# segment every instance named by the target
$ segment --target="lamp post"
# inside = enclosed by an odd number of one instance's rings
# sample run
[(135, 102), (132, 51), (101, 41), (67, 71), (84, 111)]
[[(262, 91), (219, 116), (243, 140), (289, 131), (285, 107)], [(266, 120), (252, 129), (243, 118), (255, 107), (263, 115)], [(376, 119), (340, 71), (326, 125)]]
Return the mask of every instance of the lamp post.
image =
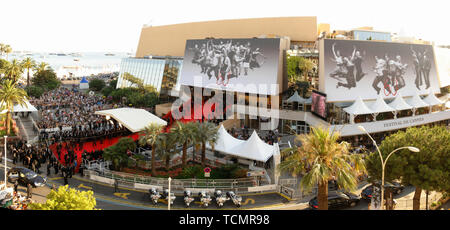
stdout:
[(386, 164), (391, 155), (399, 150), (403, 149), (407, 149), (413, 152), (418, 152), (420, 151), (418, 148), (410, 146), (401, 147), (394, 150), (390, 153), (388, 155), (385, 160), (383, 157), (376, 142), (367, 131), (363, 126), (358, 126), (359, 129), (367, 134), (372, 141), (376, 148), (379, 154), (381, 162), (382, 168), (381, 188), (381, 204), (380, 208), (384, 207), (383, 206), (384, 198), (384, 186), (385, 168)]
[(170, 210), (171, 204), (171, 180), (172, 180), (170, 176), (168, 179), (168, 210)]
[(7, 137), (5, 134), (4, 139), (4, 156), (5, 160), (4, 167), (4, 179), (5, 185), (4, 185), (6, 189), (7, 183), (7, 151), (6, 153), (7, 149), (6, 147), (7, 145)]

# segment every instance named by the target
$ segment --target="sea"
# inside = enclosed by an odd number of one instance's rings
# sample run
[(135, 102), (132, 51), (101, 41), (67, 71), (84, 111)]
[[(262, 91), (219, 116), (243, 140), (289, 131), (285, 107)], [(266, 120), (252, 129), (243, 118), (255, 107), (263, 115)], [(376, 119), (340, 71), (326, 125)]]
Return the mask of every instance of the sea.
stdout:
[[(21, 60), (30, 57), (34, 59), (37, 64), (44, 62), (49, 64), (49, 65), (55, 72), (60, 79), (64, 79), (70, 77), (87, 77), (98, 74), (107, 73), (119, 72), (121, 60), (132, 56), (132, 53), (106, 52), (81, 52), (79, 53), (13, 53), (9, 55), (8, 60), (10, 61), (14, 59)], [(25, 69), (24, 73), (24, 77), (26, 77), (27, 72)]]

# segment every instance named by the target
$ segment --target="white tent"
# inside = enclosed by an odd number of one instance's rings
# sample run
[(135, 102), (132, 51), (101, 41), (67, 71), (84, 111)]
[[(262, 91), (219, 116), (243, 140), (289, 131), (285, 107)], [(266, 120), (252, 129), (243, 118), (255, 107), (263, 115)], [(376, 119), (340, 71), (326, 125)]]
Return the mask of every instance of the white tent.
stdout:
[(434, 94), (435, 93), (430, 92), (428, 96), (423, 99), (423, 101), (429, 105), (429, 106), (433, 106), (442, 104), (445, 102), (443, 102), (437, 98)]
[(289, 98), (288, 98), (286, 102), (290, 103), (295, 102), (302, 103), (302, 104), (306, 103), (307, 99), (305, 99), (299, 96), (298, 92), (296, 90), (295, 93)]
[(412, 109), (412, 106), (408, 105), (403, 98), (400, 93), (398, 93), (395, 99), (390, 103), (388, 105), (397, 111), (404, 110)]
[[(265, 162), (274, 154), (278, 153), (279, 149), (278, 145), (270, 145), (261, 140), (255, 131), (252, 133), (251, 137), (247, 140), (242, 140), (232, 137), (225, 129), (222, 124), (218, 131), (218, 138), (214, 146), (214, 150), (227, 154), (247, 159)], [(209, 149), (213, 148), (207, 143), (206, 147)]]
[(379, 95), (377, 99), (374, 103), (369, 106), (369, 110), (370, 108), (374, 113), (378, 113), (389, 112), (395, 111), (396, 110), (389, 106), (388, 106), (381, 95)]
[[(27, 100), (25, 100), (25, 102), (26, 106), (24, 106), (17, 104), (13, 106), (13, 112), (37, 112), (38, 110)], [(1, 105), (5, 104), (4, 103), (3, 100), (0, 104)]]
[(117, 109), (112, 109), (108, 110), (96, 111), (95, 114), (102, 115), (113, 118), (132, 132), (134, 133), (139, 132), (145, 129), (145, 127), (153, 123), (165, 126), (167, 125), (167, 122), (153, 114), (143, 109), (127, 108), (119, 108)]
[(369, 109), (363, 101), (361, 97), (359, 96), (355, 102), (350, 106), (343, 109), (343, 110), (349, 114), (354, 115), (372, 114), (374, 112), (370, 109)]
[(232, 150), (232, 152), (237, 153), (242, 157), (249, 159), (258, 160), (256, 161), (266, 162), (275, 152), (274, 146), (268, 144), (261, 140), (255, 130), (249, 139), (239, 146), (235, 146)]
[(406, 102), (414, 108), (414, 109), (424, 107), (428, 107), (429, 105), (422, 100), (416, 91), (415, 95), (412, 97), (406, 100)]

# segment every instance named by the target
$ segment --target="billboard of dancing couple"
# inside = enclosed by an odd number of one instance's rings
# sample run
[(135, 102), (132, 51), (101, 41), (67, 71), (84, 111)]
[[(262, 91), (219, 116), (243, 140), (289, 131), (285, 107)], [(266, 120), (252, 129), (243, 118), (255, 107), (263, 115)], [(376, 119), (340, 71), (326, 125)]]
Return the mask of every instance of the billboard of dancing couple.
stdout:
[(194, 57), (192, 59), (192, 63), (200, 65), (200, 73), (207, 75), (210, 80), (213, 76), (216, 80), (216, 84), (226, 86), (229, 82), (230, 78), (236, 78), (240, 76), (247, 76), (249, 71), (255, 68), (259, 68), (263, 65), (266, 58), (259, 48), (252, 45), (250, 41), (244, 42), (230, 40), (226, 41), (205, 40), (197, 42), (191, 49), (194, 53)]
[(324, 56), (324, 73), (320, 76), (325, 78), (324, 85), (325, 90), (323, 92), (327, 94), (327, 101), (341, 101), (354, 100), (356, 95), (360, 95), (365, 99), (376, 99), (377, 95), (382, 95), (386, 97), (395, 97), (400, 91), (403, 96), (412, 96), (418, 92), (421, 96), (430, 92), (440, 93), (439, 81), (434, 56), (433, 46), (429, 45), (396, 43), (392, 42), (327, 39), (323, 39), (321, 51)]

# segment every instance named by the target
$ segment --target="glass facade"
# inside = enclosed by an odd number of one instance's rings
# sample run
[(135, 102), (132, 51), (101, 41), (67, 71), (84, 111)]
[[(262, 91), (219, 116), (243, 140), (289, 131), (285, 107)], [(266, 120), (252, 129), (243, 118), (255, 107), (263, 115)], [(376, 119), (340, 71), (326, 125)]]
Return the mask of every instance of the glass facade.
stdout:
[(387, 32), (366, 31), (364, 31), (354, 30), (353, 33), (353, 38), (356, 40), (374, 40), (391, 42), (391, 34)]
[(172, 89), (179, 91), (179, 76), (181, 72), (180, 69), (182, 65), (182, 59), (169, 58), (163, 59), (158, 59), (154, 58), (150, 59), (146, 58), (124, 58), (121, 63), (119, 76), (117, 86), (117, 88), (121, 88), (130, 87), (131, 83), (127, 81), (122, 78), (123, 74), (127, 72), (135, 77), (143, 80), (144, 85), (149, 85), (154, 86), (156, 90), (162, 94), (169, 94)]

